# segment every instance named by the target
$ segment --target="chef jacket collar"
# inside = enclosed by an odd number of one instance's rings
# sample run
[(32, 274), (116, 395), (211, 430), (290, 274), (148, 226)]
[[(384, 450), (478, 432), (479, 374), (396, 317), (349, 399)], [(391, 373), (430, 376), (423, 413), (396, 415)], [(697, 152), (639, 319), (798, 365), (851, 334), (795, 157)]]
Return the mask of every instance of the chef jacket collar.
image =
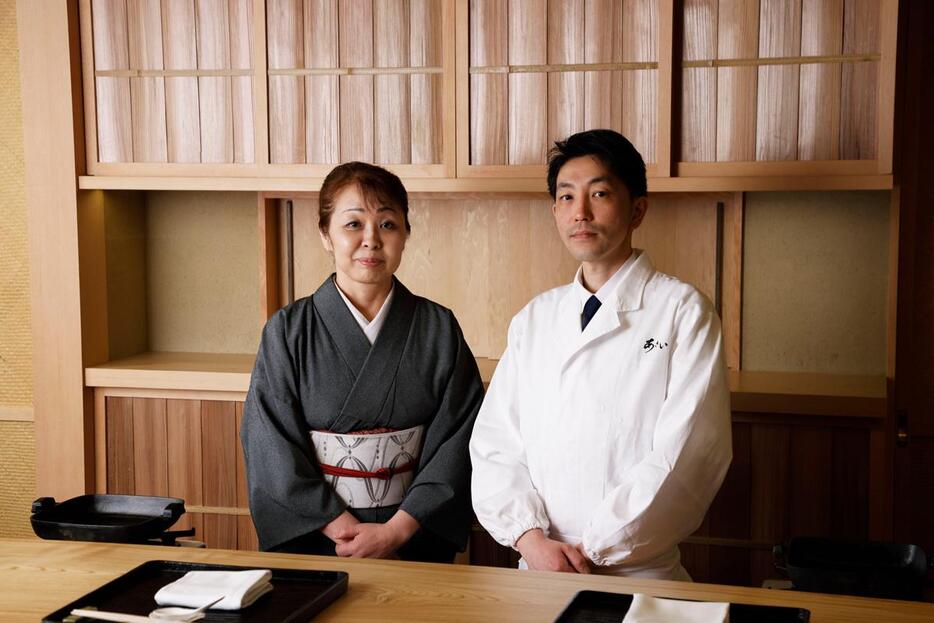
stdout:
[(641, 298), (644, 286), (654, 269), (648, 256), (640, 249), (633, 249), (632, 253), (623, 264), (603, 285), (596, 293), (592, 293), (583, 286), (582, 279), (583, 266), (579, 267), (575, 275), (573, 283), (575, 292), (579, 301), (579, 310), (582, 311), (587, 300), (594, 294), (601, 302), (601, 306), (608, 305), (617, 311), (627, 311), (637, 309), (641, 306)]

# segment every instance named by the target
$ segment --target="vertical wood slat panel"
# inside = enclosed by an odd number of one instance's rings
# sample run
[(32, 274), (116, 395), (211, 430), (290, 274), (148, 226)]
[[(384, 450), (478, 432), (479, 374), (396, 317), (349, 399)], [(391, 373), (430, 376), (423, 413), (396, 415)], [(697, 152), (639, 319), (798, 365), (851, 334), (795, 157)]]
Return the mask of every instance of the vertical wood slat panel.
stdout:
[[(622, 82), (623, 113), (622, 122), (623, 133), (631, 141), (647, 163), (655, 162), (658, 102), (658, 70), (623, 71)], [(623, 20), (622, 41), (624, 62), (633, 61), (658, 61), (658, 0), (630, 0), (623, 5)]]
[[(774, 65), (758, 67), (756, 154), (757, 160), (795, 160), (797, 153), (799, 82), (800, 70), (799, 65)], [(760, 58), (799, 56), (801, 47), (801, 0), (762, 0), (760, 7), (759, 54)]]
[[(779, 543), (787, 533), (787, 512), (789, 493), (789, 448), (790, 432), (787, 426), (757, 424), (752, 427), (750, 440), (752, 461), (751, 468), (751, 538), (756, 541), (770, 543)], [(751, 556), (751, 585), (758, 586), (773, 573), (773, 560), (771, 551), (752, 551)]]
[[(435, 74), (411, 74), (410, 79), (410, 104), (411, 150), (410, 159), (413, 164), (441, 163), (443, 129), (442, 122), (442, 76)], [(410, 66), (415, 67), (436, 67), (442, 65), (442, 3), (435, 0), (410, 0)]]
[[(584, 130), (584, 74), (580, 72), (550, 72), (548, 76), (548, 135), (547, 146), (558, 140), (564, 140), (571, 134)], [(549, 0), (547, 20), (548, 26), (548, 65), (570, 64), (579, 64), (584, 62), (584, 0)]]
[[(307, 162), (321, 164), (334, 164), (340, 162), (340, 112), (339, 79), (337, 75), (311, 75), (305, 77), (304, 96), (305, 153)], [(306, 0), (304, 7), (304, 66), (310, 68), (339, 68), (338, 31), (338, 0)]]
[[(717, 69), (717, 161), (755, 161), (756, 147), (757, 67), (722, 67)], [(753, 58), (757, 56), (759, 23), (759, 0), (720, 0), (718, 18), (718, 59)]]
[[(840, 159), (874, 159), (877, 153), (876, 114), (879, 62), (844, 63), (842, 71), (840, 134)], [(845, 0), (844, 15), (843, 54), (878, 53), (880, 48), (879, 17), (879, 0)]]
[[(202, 486), (204, 506), (235, 507), (237, 503), (236, 462), (237, 427), (235, 403), (224, 401), (201, 401), (202, 452)], [(203, 531), (204, 541), (211, 547), (235, 549), (237, 540), (237, 527), (236, 516), (224, 515), (217, 515), (206, 513), (203, 518)]]
[[(734, 422), (732, 427), (733, 445), (733, 460), (722, 486), (708, 512), (708, 534), (713, 537), (740, 539), (748, 539), (751, 534), (751, 507), (750, 503), (752, 482), (751, 429), (750, 424)], [(717, 548), (711, 546), (709, 554), (709, 571), (711, 580), (720, 583), (747, 584), (749, 580), (750, 564), (750, 553), (748, 549), (727, 547)]]
[[(841, 69), (840, 64), (812, 64), (800, 66), (800, 88), (798, 146), (797, 159), (802, 160), (835, 160), (839, 158), (839, 144)], [(839, 55), (842, 51), (843, 0), (803, 0), (802, 13), (801, 56)]]
[[(135, 77), (130, 79), (133, 141), (133, 162), (167, 162), (166, 132), (165, 86), (163, 77)], [(161, 34), (162, 22), (160, 0), (137, 0), (127, 4), (129, 59), (131, 68), (147, 70), (163, 70), (163, 50)]]
[[(201, 131), (201, 161), (208, 163), (229, 163), (233, 161), (233, 118), (230, 76), (199, 76), (200, 127)], [(226, 0), (196, 0), (198, 69), (230, 69), (230, 55), (229, 12)]]
[[(130, 79), (118, 77), (95, 77), (98, 139), (98, 158), (100, 162), (131, 162), (133, 157), (130, 85)], [(125, 0), (92, 0), (92, 11), (95, 70), (129, 69), (129, 59), (126, 4)]]
[[(539, 164), (545, 161), (547, 134), (547, 75), (543, 73), (509, 73), (508, 81), (508, 163), (512, 165), (523, 164)], [(546, 47), (547, 36), (546, 25), (547, 8), (545, 0), (510, 0), (508, 7), (509, 36), (508, 43), (508, 57), (510, 65), (539, 65), (547, 62)]]
[[(476, 165), (506, 164), (508, 140), (508, 76), (503, 74), (470, 74), (470, 163)], [(508, 64), (508, 47), (507, 0), (471, 0), (470, 11), (470, 67), (501, 66)]]
[(107, 488), (107, 493), (114, 494), (135, 494), (134, 460), (133, 403), (132, 398), (112, 397), (106, 397), (106, 408)]
[(869, 436), (866, 430), (850, 429), (834, 431), (832, 452), (831, 531), (835, 536), (846, 539), (863, 540), (868, 537), (868, 496)]
[[(232, 119), (233, 162), (242, 163), (250, 163), (254, 161), (255, 150), (253, 116), (253, 78), (249, 76), (235, 76), (230, 79)], [(229, 0), (230, 58), (230, 64), (233, 69), (252, 69), (252, 47), (251, 43), (252, 23), (252, 0)]]
[[(622, 41), (622, 3), (615, 0), (587, 0), (585, 4), (585, 17), (584, 38), (585, 44), (584, 63), (606, 63), (621, 62), (623, 58)], [(622, 107), (623, 71), (593, 71), (584, 73), (584, 129), (608, 128), (623, 132), (622, 121), (623, 111)]]
[[(375, 161), (382, 164), (406, 164), (411, 162), (410, 81), (408, 74), (379, 74), (374, 77), (374, 149)], [(374, 0), (373, 6), (374, 48), (375, 67), (405, 67), (409, 65), (410, 51), (410, 13), (408, 0)]]
[[(237, 508), (249, 508), (247, 481), (245, 463), (242, 447), (239, 441), (239, 434), (242, 424), (244, 403), (238, 401), (235, 405), (236, 433), (236, 468), (237, 490)], [(236, 549), (254, 551), (258, 550), (258, 540), (250, 516), (237, 516), (236, 522), (237, 526)]]
[[(170, 400), (166, 400), (166, 442), (168, 450), (168, 496), (183, 498), (187, 506), (199, 506), (203, 504), (201, 406), (201, 402), (197, 400)], [(185, 513), (175, 527), (177, 529), (186, 529), (193, 526), (196, 530), (195, 538), (200, 539), (203, 529), (199, 513)]]
[[(717, 82), (717, 68), (699, 67), (683, 69), (683, 86), (681, 118), (681, 160), (693, 162), (711, 162), (716, 160)], [(683, 60), (705, 60), (717, 58), (717, 0), (684, 0), (684, 23)]]
[(789, 517), (789, 536), (830, 536), (831, 488), (832, 431), (826, 428), (810, 427), (796, 427), (792, 430), (790, 446), (792, 459), (790, 467), (790, 505), (786, 511)]
[[(374, 161), (374, 81), (372, 75), (341, 75), (340, 80), (340, 111), (341, 161), (358, 160), (368, 162)], [(339, 25), (340, 61), (342, 67), (372, 67), (374, 58), (373, 45), (373, 11), (372, 0), (339, 0)]]
[(166, 496), (168, 492), (168, 465), (166, 425), (166, 404), (164, 399), (146, 398), (133, 398), (133, 445), (135, 494), (142, 495)]
[[(297, 76), (269, 75), (269, 79), (270, 157), (271, 163), (304, 163), (306, 159), (305, 142), (305, 91), (302, 78)], [(267, 7), (267, 52), (269, 69), (292, 69), (303, 66), (303, 16), (301, 0), (269, 0)]]
[[(166, 77), (165, 82), (167, 151), (168, 162), (189, 163), (200, 163), (201, 153), (198, 79), (194, 76)], [(166, 70), (196, 70), (198, 66), (194, 7), (193, 0), (164, 0), (162, 7), (162, 29), (164, 62)]]

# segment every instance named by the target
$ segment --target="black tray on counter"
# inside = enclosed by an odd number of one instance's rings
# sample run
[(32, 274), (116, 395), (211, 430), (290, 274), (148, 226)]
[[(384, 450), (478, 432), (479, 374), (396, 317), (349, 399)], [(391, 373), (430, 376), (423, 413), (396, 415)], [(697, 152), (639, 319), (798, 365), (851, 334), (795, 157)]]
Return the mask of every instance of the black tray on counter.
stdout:
[(88, 494), (57, 503), (50, 497), (38, 498), (32, 505), (31, 524), (36, 535), (43, 539), (129, 543), (144, 543), (149, 539), (161, 537), (185, 512), (184, 500), (177, 498), (134, 495)]
[[(348, 585), (348, 574), (344, 572), (271, 568), (273, 590), (262, 596), (250, 606), (238, 611), (208, 610), (204, 622), (257, 623), (264, 622), (305, 623), (346, 592)], [(178, 579), (189, 571), (236, 571), (258, 568), (168, 561), (148, 561), (43, 618), (43, 623), (61, 623), (70, 616), (71, 609), (90, 608), (145, 616), (158, 606), (154, 600), (155, 593), (163, 586)], [(85, 618), (70, 617), (70, 621), (91, 621)]]
[[(555, 623), (620, 623), (630, 608), (633, 598), (632, 594), (622, 594), (585, 590), (577, 593), (572, 600), (555, 621)], [(810, 611), (798, 608), (730, 603), (729, 618), (730, 623), (807, 623), (810, 619)]]

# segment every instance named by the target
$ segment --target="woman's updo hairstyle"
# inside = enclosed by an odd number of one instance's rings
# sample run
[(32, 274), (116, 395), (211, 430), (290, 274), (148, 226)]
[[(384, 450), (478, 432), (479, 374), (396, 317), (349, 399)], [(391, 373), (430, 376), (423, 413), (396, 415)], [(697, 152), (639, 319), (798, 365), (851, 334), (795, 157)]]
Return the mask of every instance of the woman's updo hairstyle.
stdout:
[(411, 228), (408, 216), (408, 201), (407, 192), (398, 176), (383, 168), (372, 164), (354, 161), (338, 165), (328, 174), (323, 183), (319, 195), (319, 228), (322, 233), (327, 233), (336, 196), (346, 187), (352, 184), (357, 185), (366, 204), (378, 206), (392, 206), (398, 208), (403, 214), (406, 232), (410, 234)]

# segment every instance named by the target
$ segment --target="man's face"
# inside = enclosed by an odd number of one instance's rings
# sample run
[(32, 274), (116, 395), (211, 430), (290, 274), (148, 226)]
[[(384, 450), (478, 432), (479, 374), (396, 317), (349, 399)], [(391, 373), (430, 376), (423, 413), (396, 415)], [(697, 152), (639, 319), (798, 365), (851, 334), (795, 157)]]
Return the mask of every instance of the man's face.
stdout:
[(611, 265), (624, 261), (631, 252), (631, 233), (641, 222), (648, 204), (644, 197), (632, 201), (624, 183), (608, 170), (600, 160), (593, 156), (582, 156), (568, 161), (558, 172), (556, 183), (556, 195), (553, 210), (558, 231), (569, 252), (580, 262)]

